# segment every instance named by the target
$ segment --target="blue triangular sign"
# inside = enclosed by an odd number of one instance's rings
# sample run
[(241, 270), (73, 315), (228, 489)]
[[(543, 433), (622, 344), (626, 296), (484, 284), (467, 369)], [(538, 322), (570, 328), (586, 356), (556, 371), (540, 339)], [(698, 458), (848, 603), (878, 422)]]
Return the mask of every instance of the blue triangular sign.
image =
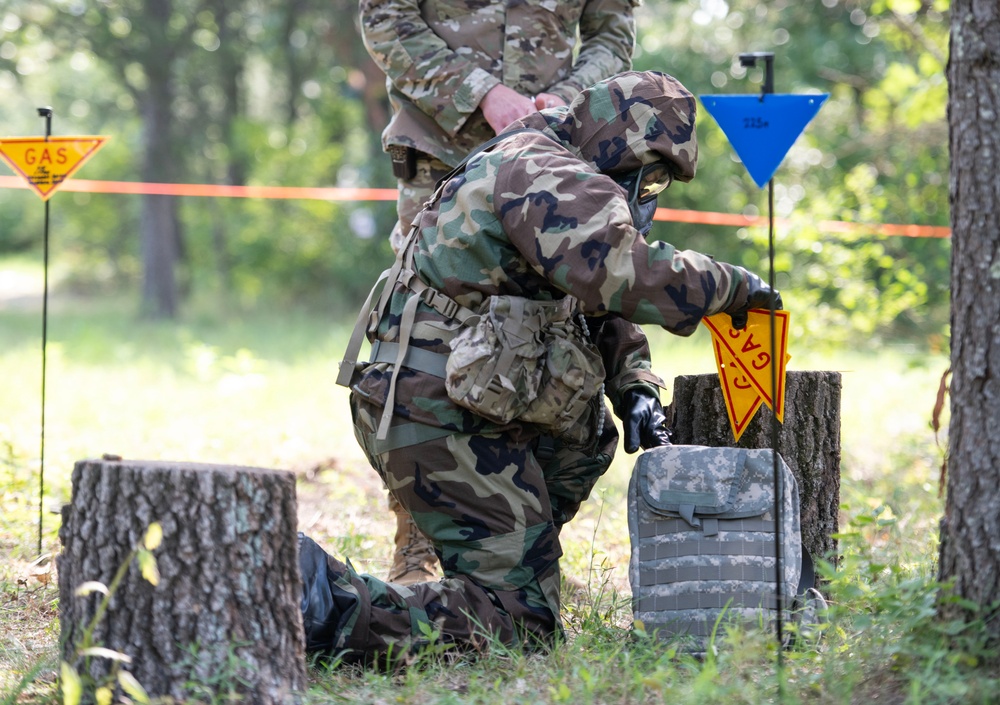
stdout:
[(748, 95), (717, 95), (699, 96), (706, 109), (716, 120), (758, 187), (763, 188), (771, 178), (793, 144), (830, 94), (770, 94)]

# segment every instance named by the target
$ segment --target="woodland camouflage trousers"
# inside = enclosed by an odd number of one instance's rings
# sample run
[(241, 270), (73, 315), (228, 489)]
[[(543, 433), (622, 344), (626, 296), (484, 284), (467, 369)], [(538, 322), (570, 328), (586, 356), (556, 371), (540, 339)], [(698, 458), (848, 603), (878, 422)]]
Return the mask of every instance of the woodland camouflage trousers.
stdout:
[(442, 580), (405, 587), (356, 573), (351, 567), (327, 556), (327, 573), (338, 604), (348, 608), (327, 647), (355, 659), (367, 659), (390, 652), (397, 654), (419, 647), (431, 630), (438, 632), (441, 640), (476, 649), (487, 633), (507, 644), (534, 646), (546, 643), (561, 629), (559, 618), (559, 531), (570, 520), (612, 461), (619, 436), (607, 413), (595, 453), (585, 454), (560, 447), (539, 446), (538, 437), (519, 443), (506, 434), (473, 435), (457, 434), (382, 453), (372, 452), (381, 408), (351, 397), (357, 439), (389, 489), (433, 543), (445, 575)]

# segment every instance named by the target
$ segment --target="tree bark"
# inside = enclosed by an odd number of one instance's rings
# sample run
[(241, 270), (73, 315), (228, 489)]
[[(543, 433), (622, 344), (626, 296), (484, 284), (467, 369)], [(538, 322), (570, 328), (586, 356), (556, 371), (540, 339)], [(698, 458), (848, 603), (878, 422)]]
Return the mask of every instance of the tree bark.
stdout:
[[(153, 697), (166, 696), (179, 700), (204, 695), (203, 687), (215, 694), (237, 694), (241, 702), (285, 704), (295, 702), (306, 685), (303, 632), (299, 607), (301, 588), (298, 559), (295, 483), (291, 473), (252, 468), (159, 462), (82, 460), (74, 465), (72, 502), (65, 507), (60, 537), (64, 548), (58, 560), (62, 657), (82, 672), (87, 665), (75, 654), (103, 596), (98, 593), (78, 597), (74, 592), (85, 581), (98, 581), (109, 587), (120, 566), (129, 561), (151, 523), (160, 523), (164, 540), (154, 553), (161, 578), (155, 587), (143, 578), (134, 560), (94, 632), (92, 643), (129, 655), (133, 663), (125, 667)], [(111, 661), (92, 657), (88, 672), (96, 681), (108, 675)]]
[[(812, 557), (836, 561), (837, 544), (833, 536), (838, 530), (841, 446), (840, 425), (841, 375), (835, 372), (787, 372), (784, 423), (779, 425), (778, 451), (795, 476), (800, 496), (802, 543)], [(773, 415), (765, 405), (760, 408), (737, 443), (734, 439), (718, 376), (714, 374), (676, 377), (672, 404), (674, 443), (721, 447), (772, 448), (771, 426)]]
[[(996, 128), (1000, 106), (1000, 8), (996, 3), (954, 0), (951, 7), (951, 51), (948, 66), (951, 170), (950, 191), (952, 236), (951, 327), (951, 418), (949, 434), (947, 497), (942, 525), (939, 569), (941, 580), (954, 580), (954, 594), (995, 613), (988, 623), (992, 636), (1000, 639), (1000, 620), (995, 618), (1000, 590), (1000, 445), (995, 427), (1000, 416), (1000, 170), (996, 164), (1000, 151), (1000, 135)], [(940, 611), (947, 618), (974, 616), (959, 605), (942, 603)]]

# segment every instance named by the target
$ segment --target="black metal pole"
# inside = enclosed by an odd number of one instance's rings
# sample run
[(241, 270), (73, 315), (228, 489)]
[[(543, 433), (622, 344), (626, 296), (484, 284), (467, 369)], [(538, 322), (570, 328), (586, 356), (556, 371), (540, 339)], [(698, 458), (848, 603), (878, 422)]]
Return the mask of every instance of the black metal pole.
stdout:
[[(39, 502), (38, 555), (42, 555), (44, 503), (45, 438), (46, 377), (47, 357), (46, 351), (47, 342), (48, 297), (49, 283), (48, 279), (49, 265), (49, 229), (50, 217), (49, 199), (44, 201), (43, 272), (43, 300), (41, 378), (41, 408)], [(51, 136), (51, 125), (53, 112), (51, 107), (38, 108), (39, 116), (45, 118), (45, 141)]]
[[(773, 480), (775, 488), (775, 507), (776, 535), (779, 539), (775, 541), (776, 578), (776, 635), (778, 642), (778, 659), (780, 668), (783, 657), (783, 558), (781, 540), (783, 501), (783, 485), (779, 467), (779, 434), (777, 414), (778, 400), (778, 374), (779, 362), (777, 354), (775, 299), (771, 298), (770, 305), (771, 392), (773, 405), (772, 414), (771, 443), (773, 451)], [(769, 242), (769, 286), (773, 292), (775, 288), (774, 184), (774, 183), (773, 177), (768, 184)]]
[[(783, 498), (783, 485), (779, 468), (779, 434), (777, 414), (778, 398), (778, 370), (775, 302), (772, 297), (769, 307), (771, 364), (772, 428), (771, 439), (773, 462), (773, 482), (775, 489), (775, 518), (776, 526), (775, 555), (776, 577), (775, 583), (778, 690), (779, 702), (784, 702), (783, 653), (783, 559), (781, 543)], [(761, 102), (765, 101), (765, 96), (774, 92), (773, 52), (752, 52), (738, 55), (742, 67), (754, 67), (758, 59), (765, 61), (765, 75), (760, 97)], [(775, 288), (774, 186), (774, 181), (772, 177), (768, 182), (769, 262), (769, 286), (773, 292)]]

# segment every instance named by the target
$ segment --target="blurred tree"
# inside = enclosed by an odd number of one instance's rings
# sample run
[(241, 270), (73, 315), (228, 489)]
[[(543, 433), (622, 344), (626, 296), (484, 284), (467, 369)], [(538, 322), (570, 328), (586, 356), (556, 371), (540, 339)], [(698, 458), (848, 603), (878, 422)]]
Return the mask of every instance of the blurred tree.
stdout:
[[(178, 7), (174, 0), (148, 0), (144, 2), (123, 2), (104, 6), (101, 21), (91, 24), (95, 44), (102, 47), (131, 90), (142, 115), (144, 130), (144, 151), (140, 173), (143, 182), (176, 183), (180, 171), (175, 160), (176, 140), (173, 105), (175, 99), (174, 64), (180, 57), (184, 45), (174, 39), (187, 29), (187, 8)], [(144, 312), (154, 317), (172, 317), (177, 313), (178, 297), (174, 270), (182, 254), (182, 231), (175, 197), (144, 195), (141, 222), (143, 277), (142, 299)]]
[[(138, 0), (10, 0), (0, 12), (0, 24), (12, 41), (0, 40), (0, 83), (45, 94), (63, 118), (66, 104), (79, 105), (89, 129), (120, 136), (134, 131), (116, 122), (134, 117), (142, 134), (115, 154), (127, 158), (129, 148), (144, 156), (135, 170), (118, 160), (110, 178), (121, 178), (123, 167), (134, 181), (178, 182), (364, 185), (390, 172), (380, 159), (370, 159), (378, 144), (370, 125), (385, 124), (387, 108), (381, 74), (368, 58), (355, 27), (356, 5), (341, 0), (333, 10), (322, 0), (159, 0), (148, 5)], [(72, 219), (69, 229), (82, 254), (99, 244), (117, 272), (140, 275), (144, 309), (152, 315), (172, 316), (191, 285), (249, 303), (263, 296), (291, 299), (329, 289), (331, 282), (352, 292), (366, 286), (382, 267), (384, 255), (372, 231), (391, 228), (381, 210), (363, 206), (199, 199), (146, 196), (134, 230), (123, 226), (132, 209), (111, 208), (98, 229)], [(33, 234), (23, 227), (0, 233), (0, 251), (31, 247)], [(104, 210), (109, 197), (74, 196), (92, 216)], [(77, 260), (79, 281), (106, 268), (88, 257)], [(138, 267), (128, 266), (135, 230), (141, 231)], [(114, 85), (122, 93), (103, 106), (96, 95)], [(19, 213), (4, 209), (3, 219), (20, 224)], [(175, 274), (182, 274), (179, 291)]]
[[(35, 2), (17, 2), (23, 14), (17, 23), (21, 38), (28, 41), (41, 34), (50, 43), (52, 52), (72, 53), (92, 50), (110, 69), (114, 77), (131, 96), (142, 120), (142, 152), (139, 174), (142, 181), (174, 183), (183, 172), (177, 156), (177, 129), (173, 107), (177, 97), (176, 67), (189, 50), (188, 44), (177, 40), (187, 34), (192, 10), (189, 0), (104, 0), (94, 3), (71, 0), (48, 5)], [(175, 198), (149, 195), (143, 197), (140, 224), (143, 282), (143, 311), (155, 317), (171, 317), (177, 312), (178, 299), (174, 269), (183, 252), (182, 231)]]
[(1000, 210), (1000, 173), (995, 156), (1000, 153), (1000, 134), (995, 127), (1000, 108), (1000, 5), (969, 0), (955, 0), (952, 10), (951, 54), (948, 66), (953, 246), (952, 285), (952, 346), (951, 419), (949, 437), (947, 500), (941, 534), (940, 579), (954, 581), (954, 599), (944, 599), (939, 610), (947, 618), (975, 616), (985, 619), (994, 638), (1000, 640), (1000, 470), (1000, 446), (995, 442), (996, 422), (1000, 417)]
[[(876, 345), (903, 335), (942, 346), (947, 337), (949, 245), (946, 241), (823, 232), (816, 224), (823, 220), (948, 224), (944, 59), (947, 39), (947, 0), (647, 0), (638, 10), (637, 68), (666, 70), (697, 93), (756, 92), (761, 70), (741, 68), (735, 56), (742, 51), (773, 50), (779, 92), (829, 91), (831, 97), (776, 173), (776, 214), (793, 223), (778, 230), (778, 283), (795, 315), (793, 336), (838, 342), (864, 340)], [(357, 4), (346, 0), (149, 0), (103, 0), (4, 0), (0, 13), (0, 121), (13, 126), (22, 112), (37, 126), (34, 108), (49, 103), (56, 108), (57, 132), (116, 136), (86, 168), (85, 178), (274, 185), (395, 186), (378, 139), (388, 117), (383, 77), (367, 56), (357, 32)], [(392, 255), (380, 241), (393, 223), (392, 204), (59, 194), (80, 208), (60, 209), (58, 256), (73, 266), (75, 282), (128, 287), (152, 284), (145, 270), (172, 260), (177, 278), (173, 310), (190, 295), (251, 305), (259, 301), (340, 303), (349, 311)], [(752, 183), (719, 129), (703, 114), (698, 125), (701, 157), (697, 179), (667, 191), (662, 206), (760, 215), (765, 208), (763, 194)], [(765, 229), (657, 222), (652, 235), (757, 269), (765, 267)], [(17, 192), (0, 192), (0, 253), (36, 248), (38, 215)], [(140, 248), (139, 230), (160, 221), (168, 235), (148, 242), (169, 248), (162, 256)]]
[[(736, 4), (718, 0), (648, 0), (639, 11), (638, 68), (664, 70), (680, 78), (696, 94), (757, 92), (762, 70), (741, 68), (736, 56), (744, 51), (774, 50), (777, 92), (828, 92), (832, 95), (776, 173), (776, 216), (792, 218), (793, 226), (778, 229), (778, 282), (791, 309), (805, 314), (793, 318), (795, 336), (840, 341), (862, 335), (874, 342), (901, 335), (940, 335), (947, 323), (948, 242), (820, 232), (815, 224), (822, 219), (947, 225), (944, 55), (947, 39), (946, 0), (744, 0)], [(661, 201), (663, 206), (761, 215), (767, 203), (742, 168), (721, 131), (703, 112), (698, 124), (700, 156), (698, 177), (689, 185), (671, 189)], [(766, 266), (766, 231), (762, 228), (740, 229), (666, 223), (654, 226), (654, 235), (758, 270)]]
[[(192, 97), (192, 107), (200, 111), (199, 121), (211, 129), (193, 136), (186, 150), (198, 155), (194, 177), (214, 183), (225, 179), (225, 166), (235, 159), (246, 165), (247, 182), (296, 186), (323, 185), (362, 186), (388, 179), (389, 163), (370, 158), (377, 150), (377, 134), (371, 128), (386, 119), (386, 100), (381, 75), (367, 56), (356, 28), (357, 5), (341, 0), (335, 3), (307, 0), (286, 3), (272, 0), (242, 4), (240, 32), (232, 34), (232, 48), (240, 57), (241, 106), (227, 100), (206, 101), (226, 79), (223, 71), (199, 64), (197, 75), (185, 78), (186, 84), (205, 83)], [(203, 263), (214, 256), (224, 291), (233, 292), (241, 302), (252, 303), (261, 298), (283, 302), (328, 299), (331, 292), (347, 299), (365, 293), (389, 255), (374, 233), (389, 231), (388, 208), (370, 207), (366, 204), (322, 204), (298, 201), (251, 202), (201, 198), (184, 206), (192, 235), (193, 259)], [(222, 25), (222, 17), (216, 12), (212, 26)], [(204, 275), (198, 285), (203, 291), (207, 283)]]

